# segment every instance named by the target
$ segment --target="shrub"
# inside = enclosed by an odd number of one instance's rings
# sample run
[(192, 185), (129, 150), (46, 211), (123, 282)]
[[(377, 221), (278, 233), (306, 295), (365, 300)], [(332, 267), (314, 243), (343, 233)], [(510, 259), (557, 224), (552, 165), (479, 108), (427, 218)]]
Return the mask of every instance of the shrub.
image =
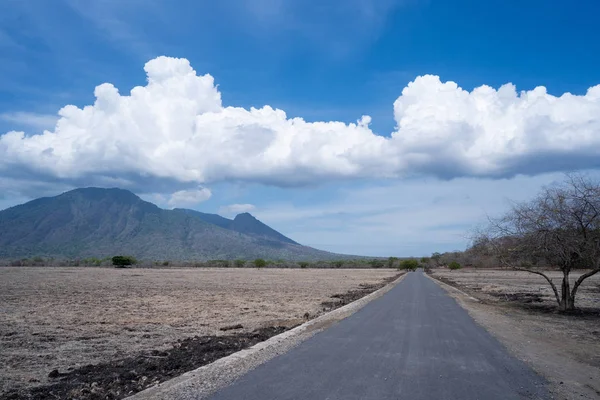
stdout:
[(344, 262), (339, 260), (337, 261), (333, 261), (332, 264), (333, 264), (335, 268), (342, 268), (344, 264)]
[(389, 257), (388, 260), (388, 268), (393, 268), (394, 265), (398, 259), (397, 257)]
[(169, 261), (165, 261), (161, 264), (164, 266), (168, 266), (169, 265)]
[(101, 260), (97, 258), (92, 257), (82, 260), (83, 264), (85, 265), (100, 266), (102, 261), (103, 260)]
[(462, 268), (461, 264), (455, 261), (453, 261), (449, 263), (448, 266), (450, 270), (457, 270)]
[(402, 260), (400, 263), (400, 269), (415, 271), (419, 266), (419, 262), (417, 260), (413, 259), (405, 259), (407, 260)]
[(259, 259), (261, 258), (254, 260), (254, 266), (257, 268), (262, 268), (266, 267), (267, 263), (264, 259)]
[(300, 268), (304, 268), (303, 269), (308, 267), (309, 265), (309, 263), (307, 262), (299, 262), (299, 264)]
[(238, 260), (240, 259), (234, 261), (234, 263), (236, 268), (243, 268), (245, 265), (245, 261), (243, 260)]
[(374, 259), (369, 262), (371, 268), (384, 268), (385, 264), (383, 260), (379, 259)]
[(424, 264), (429, 264), (430, 259), (428, 258), (430, 257), (422, 257), (420, 260), (421, 263)]
[(121, 268), (132, 265), (137, 263), (137, 261), (134, 257), (128, 256), (115, 256), (113, 257), (112, 258), (112, 264), (117, 267), (121, 267)]

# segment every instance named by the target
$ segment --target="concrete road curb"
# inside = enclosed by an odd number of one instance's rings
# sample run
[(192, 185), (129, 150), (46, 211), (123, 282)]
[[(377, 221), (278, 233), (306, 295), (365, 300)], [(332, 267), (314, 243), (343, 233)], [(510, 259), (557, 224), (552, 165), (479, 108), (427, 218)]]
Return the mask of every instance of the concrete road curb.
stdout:
[(455, 287), (448, 284), (440, 280), (433, 277), (426, 273), (424, 273), (424, 275), (438, 284), (447, 290), (457, 292), (468, 298), (469, 300), (477, 302), (480, 302), (480, 300)]
[(225, 387), (244, 374), (278, 355), (283, 354), (315, 334), (348, 317), (362, 308), (371, 301), (380, 297), (400, 282), (407, 274), (407, 272), (397, 279), (380, 289), (364, 297), (303, 324), (251, 347), (229, 355), (214, 362), (145, 390), (127, 398), (129, 400), (139, 400), (158, 399), (165, 400), (202, 399), (206, 398), (219, 389)]

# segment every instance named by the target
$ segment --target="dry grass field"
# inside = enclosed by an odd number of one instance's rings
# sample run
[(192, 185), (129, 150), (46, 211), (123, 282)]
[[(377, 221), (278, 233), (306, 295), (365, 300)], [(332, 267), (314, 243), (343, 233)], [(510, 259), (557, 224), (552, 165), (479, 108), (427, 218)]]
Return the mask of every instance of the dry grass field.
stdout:
[[(434, 269), (434, 276), (453, 281), (467, 291), (476, 292), (477, 296), (490, 302), (502, 303), (507, 302), (518, 302), (541, 308), (554, 307), (556, 302), (552, 289), (543, 277), (522, 271), (483, 269), (465, 269), (454, 271), (444, 268)], [(597, 309), (600, 313), (600, 273), (585, 280), (578, 290), (576, 301), (577, 307), (585, 309)], [(559, 271), (546, 271), (552, 279), (559, 290), (563, 274)], [(573, 287), (575, 281), (582, 273), (575, 272), (570, 275), (571, 287)]]
[[(253, 331), (260, 328), (279, 326), (293, 326), (324, 312), (322, 302), (332, 301), (331, 296), (381, 282), (397, 274), (395, 270), (338, 269), (147, 269), (0, 267), (0, 397), (11, 388), (41, 385), (48, 382), (48, 374), (53, 370), (64, 372), (83, 366), (136, 355), (145, 351), (166, 349), (179, 340), (198, 335), (226, 335)], [(224, 331), (220, 329), (239, 325), (243, 327)]]
[[(580, 309), (574, 313), (561, 313), (556, 310), (556, 303), (552, 290), (543, 277), (520, 271), (481, 269), (466, 269), (451, 271), (445, 268), (432, 269), (431, 275), (465, 292), (480, 301), (474, 302), (456, 292), (451, 292), (477, 321), (503, 342), (515, 355), (529, 363), (540, 373), (548, 378), (555, 398), (564, 399), (599, 399), (600, 394), (600, 273), (583, 282), (577, 293), (576, 306)], [(559, 290), (563, 274), (558, 271), (548, 271)], [(572, 273), (571, 284), (579, 277), (580, 273)]]

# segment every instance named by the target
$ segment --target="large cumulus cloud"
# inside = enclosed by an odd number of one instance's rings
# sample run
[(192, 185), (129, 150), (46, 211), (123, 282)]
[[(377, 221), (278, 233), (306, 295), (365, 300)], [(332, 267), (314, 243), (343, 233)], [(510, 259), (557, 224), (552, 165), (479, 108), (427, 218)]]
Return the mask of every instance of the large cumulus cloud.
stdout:
[(331, 179), (398, 177), (408, 174), (426, 173), (446, 178), (461, 176), (500, 177), (522, 173), (531, 174), (566, 169), (597, 167), (600, 150), (600, 85), (591, 88), (582, 96), (567, 94), (557, 97), (548, 94), (543, 86), (519, 94), (513, 85), (507, 84), (497, 89), (482, 85), (469, 93), (452, 82), (441, 82), (438, 76), (419, 76), (405, 88), (393, 106), (398, 129), (389, 137), (378, 136), (369, 127), (370, 117), (364, 116), (355, 124), (336, 122), (307, 122), (300, 118), (288, 118), (284, 111), (268, 107), (247, 109), (223, 106), (220, 93), (210, 75), (199, 76), (185, 59), (160, 57), (146, 63), (147, 85), (135, 88), (127, 95), (120, 94), (113, 85), (106, 83), (96, 87), (94, 104), (81, 109), (71, 105), (61, 108), (55, 129), (41, 133), (9, 132), (0, 137), (0, 174), (13, 179), (43, 179), (76, 185), (83, 183), (131, 187), (141, 191), (157, 191), (157, 187), (176, 192), (220, 181), (251, 181), (283, 186), (305, 184)]

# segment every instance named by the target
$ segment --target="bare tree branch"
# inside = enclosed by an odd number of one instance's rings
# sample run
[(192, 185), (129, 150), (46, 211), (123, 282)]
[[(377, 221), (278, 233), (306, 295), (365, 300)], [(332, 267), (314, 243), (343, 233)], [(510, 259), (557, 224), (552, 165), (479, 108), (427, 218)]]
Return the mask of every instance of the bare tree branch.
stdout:
[(571, 295), (574, 300), (578, 288), (584, 280), (600, 272), (600, 268), (596, 268), (596, 269), (590, 271), (580, 276), (575, 283), (573, 287)]

